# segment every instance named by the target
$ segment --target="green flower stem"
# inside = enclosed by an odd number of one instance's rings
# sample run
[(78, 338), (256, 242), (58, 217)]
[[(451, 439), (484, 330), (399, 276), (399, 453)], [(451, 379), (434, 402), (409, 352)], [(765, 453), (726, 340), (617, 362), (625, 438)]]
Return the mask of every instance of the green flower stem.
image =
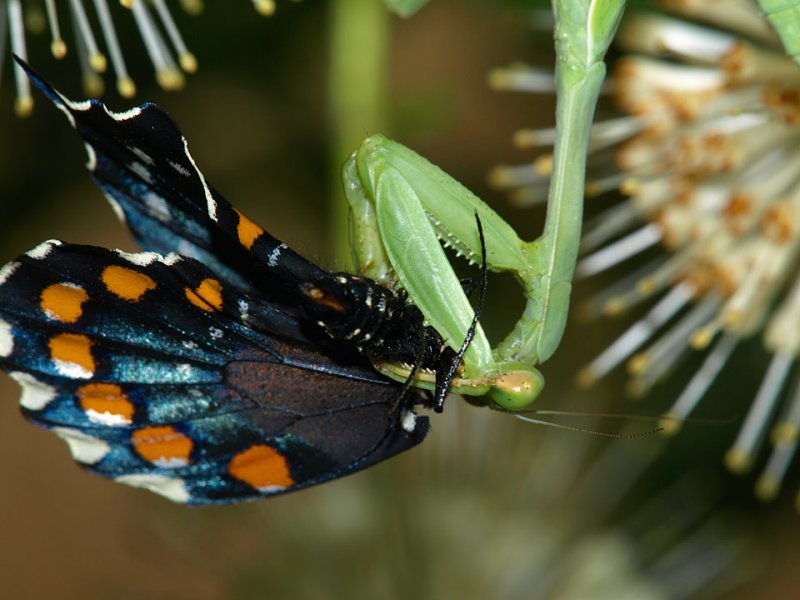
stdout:
[(351, 268), (348, 206), (342, 190), (341, 167), (345, 160), (359, 145), (365, 135), (385, 130), (385, 116), (389, 35), (389, 16), (383, 4), (374, 0), (336, 0), (331, 3), (330, 26), (329, 111), (331, 140), (330, 147), (330, 198), (328, 228), (331, 246), (337, 261), (337, 268), (344, 270)]

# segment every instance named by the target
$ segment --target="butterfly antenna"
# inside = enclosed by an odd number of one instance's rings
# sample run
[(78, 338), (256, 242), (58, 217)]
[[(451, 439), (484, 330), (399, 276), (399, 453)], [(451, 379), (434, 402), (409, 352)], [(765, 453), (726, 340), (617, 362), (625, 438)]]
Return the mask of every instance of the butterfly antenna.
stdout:
[(485, 240), (482, 224), (477, 209), (475, 215), (481, 249), (481, 274), (479, 296), (478, 302), (474, 312), (473, 318), (461, 347), (450, 363), (448, 370), (445, 376), (441, 379), (437, 376), (434, 411), (438, 413), (443, 411), (445, 399), (449, 391), (457, 369), (475, 334), (484, 303), (487, 284), (487, 256)]

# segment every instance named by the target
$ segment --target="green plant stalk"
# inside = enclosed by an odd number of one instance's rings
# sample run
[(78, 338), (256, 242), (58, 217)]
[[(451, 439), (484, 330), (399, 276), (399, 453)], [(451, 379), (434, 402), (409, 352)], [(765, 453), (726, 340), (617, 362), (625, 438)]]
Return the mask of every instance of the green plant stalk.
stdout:
[(329, 105), (330, 139), (329, 169), (330, 201), (328, 212), (329, 245), (336, 259), (337, 269), (351, 270), (348, 205), (343, 194), (341, 178), (341, 167), (345, 160), (359, 145), (365, 135), (385, 130), (385, 120), (388, 75), (387, 71), (390, 34), (390, 18), (383, 4), (374, 0), (335, 0), (330, 4), (329, 73), (328, 91)]

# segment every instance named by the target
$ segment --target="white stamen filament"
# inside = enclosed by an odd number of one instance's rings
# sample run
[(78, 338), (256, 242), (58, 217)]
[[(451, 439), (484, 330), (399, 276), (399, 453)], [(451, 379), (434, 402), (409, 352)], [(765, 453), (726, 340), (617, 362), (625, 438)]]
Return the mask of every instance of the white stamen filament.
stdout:
[(724, 335), (717, 342), (689, 383), (670, 409), (666, 412), (659, 426), (663, 428), (666, 434), (676, 433), (680, 428), (683, 422), (694, 410), (708, 389), (727, 362), (729, 358), (739, 341), (736, 337), (729, 335)]
[[(91, 97), (97, 97), (102, 95), (104, 90), (104, 84), (103, 80), (97, 72), (93, 69), (89, 63), (89, 54), (83, 37), (79, 33), (75, 38), (76, 53), (78, 57), (80, 69), (82, 74), (82, 83), (86, 94)], [(74, 11), (69, 11), (73, 26), (73, 30), (77, 32), (79, 28)]]
[(776, 36), (754, 2), (750, 0), (715, 0), (711, 2), (704, 0), (660, 0), (661, 5), (680, 14), (729, 30), (741, 33), (768, 42), (775, 43)]
[(121, 50), (109, 9), (106, 0), (94, 0), (95, 7), (109, 54), (113, 69), (117, 80), (116, 87), (121, 96), (128, 98), (134, 97), (136, 90), (135, 85), (128, 72)]
[(639, 283), (648, 275), (662, 266), (666, 261), (665, 256), (660, 256), (629, 273), (592, 296), (581, 308), (581, 316), (586, 319), (595, 319), (602, 316), (616, 316), (633, 306), (637, 305), (652, 295), (646, 290), (640, 289)]
[(165, 46), (148, 10), (143, 0), (135, 0), (132, 6), (132, 11), (147, 51), (155, 70), (157, 82), (165, 89), (172, 90), (180, 88), (183, 83), (183, 79), (172, 58)]
[(660, 15), (640, 13), (633, 15), (625, 20), (619, 31), (617, 41), (632, 51), (656, 55), (666, 53), (690, 62), (714, 64), (727, 52), (735, 41), (735, 37), (731, 34)]
[(585, 253), (590, 252), (601, 246), (613, 238), (630, 229), (640, 221), (640, 215), (630, 203), (622, 202), (611, 207), (594, 217), (585, 224), (581, 242), (581, 251)]
[(87, 51), (88, 63), (93, 70), (98, 73), (104, 72), (107, 66), (105, 57), (99, 50), (93, 33), (90, 26), (84, 7), (80, 0), (70, 0), (70, 4), (71, 10), (76, 27), (76, 36), (81, 39), (83, 48)]
[(777, 400), (785, 380), (794, 361), (794, 357), (775, 353), (766, 374), (734, 443), (726, 454), (725, 461), (730, 470), (739, 473), (745, 472), (749, 470), (765, 436), (766, 426), (777, 406)]
[(181, 67), (188, 73), (194, 73), (197, 69), (197, 62), (193, 54), (188, 50), (180, 33), (166, 5), (163, 0), (153, 0), (154, 5), (158, 13), (170, 39), (177, 52)]
[(683, 308), (691, 299), (694, 295), (695, 291), (689, 283), (684, 282), (671, 289), (643, 318), (635, 323), (579, 373), (579, 383), (584, 386), (590, 385), (597, 379), (601, 378), (626, 359), (649, 339), (661, 327)]
[(771, 500), (780, 492), (781, 484), (796, 453), (798, 445), (800, 429), (800, 376), (795, 380), (793, 398), (785, 410), (783, 415), (772, 430), (771, 437), (774, 448), (766, 467), (756, 483), (756, 496), (765, 501)]
[(553, 71), (524, 65), (513, 65), (506, 68), (496, 68), (489, 72), (489, 85), (495, 90), (509, 90), (545, 94), (555, 94), (555, 79)]
[(657, 244), (662, 239), (662, 231), (660, 226), (650, 223), (630, 234), (587, 256), (579, 261), (576, 268), (576, 277), (585, 278), (600, 273)]
[(60, 59), (66, 55), (67, 47), (60, 31), (60, 26), (56, 9), (55, 0), (45, 0), (45, 4), (49, 27), (51, 32), (51, 52), (55, 58)]
[(686, 354), (689, 348), (688, 342), (691, 332), (709, 320), (719, 306), (719, 299), (714, 295), (707, 295), (686, 313), (675, 325), (670, 328), (655, 342), (645, 351), (633, 357), (628, 363), (629, 369), (635, 377), (635, 387), (643, 391), (650, 388), (675, 366), (681, 357)]
[[(24, 26), (20, 0), (8, 0), (8, 26), (10, 30), (12, 51), (23, 59), (27, 61), (27, 53), (24, 32)], [(17, 97), (15, 103), (15, 111), (18, 116), (29, 116), (33, 106), (33, 100), (30, 89), (30, 82), (27, 76), (20, 66), (15, 64), (14, 68)]]

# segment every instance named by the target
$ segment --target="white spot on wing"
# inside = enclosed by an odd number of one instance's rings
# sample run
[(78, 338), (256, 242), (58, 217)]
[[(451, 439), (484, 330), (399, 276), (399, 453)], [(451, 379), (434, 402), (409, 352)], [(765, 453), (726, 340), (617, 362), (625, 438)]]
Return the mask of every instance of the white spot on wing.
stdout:
[(401, 425), (404, 430), (409, 433), (413, 433), (416, 428), (416, 422), (417, 416), (414, 412), (409, 410), (404, 413), (401, 420)]
[(168, 204), (165, 199), (151, 191), (148, 191), (143, 197), (143, 201), (145, 205), (158, 220), (162, 222), (170, 222), (172, 219)]
[(268, 256), (267, 262), (270, 267), (276, 267), (278, 263), (283, 250), (287, 248), (287, 245), (284, 243), (280, 243), (272, 250)]
[(166, 256), (160, 256), (158, 261), (167, 266), (172, 266), (181, 261), (183, 257), (178, 254), (173, 252), (169, 252)]
[(116, 216), (123, 224), (126, 223), (126, 220), (124, 211), (119, 203), (112, 195), (103, 193), (105, 197), (109, 203)]
[(129, 253), (118, 249), (113, 250), (118, 256), (135, 265), (145, 267), (157, 261), (163, 261), (164, 257), (158, 253), (152, 252)]
[(0, 285), (3, 285), (19, 266), (19, 262), (9, 262), (0, 269)]
[(176, 251), (179, 255), (197, 259), (198, 260), (203, 261), (203, 258), (197, 246), (187, 240), (183, 239), (178, 244)]
[(212, 326), (210, 327), (209, 328), (209, 333), (212, 338), (216, 339), (220, 339), (222, 338), (224, 334), (222, 330), (216, 327)]
[(212, 195), (209, 187), (202, 173), (198, 168), (188, 149), (188, 143), (185, 137), (182, 136), (182, 140), (184, 148), (185, 155), (191, 164), (197, 174), (203, 188), (207, 206), (208, 215), (213, 221), (217, 222), (218, 218), (216, 213), (217, 209), (217, 205)]
[(249, 303), (243, 299), (238, 300), (238, 304), (240, 319), (244, 322), (248, 321), (249, 315)]
[(58, 240), (47, 240), (26, 253), (26, 256), (37, 260), (47, 257), (54, 247), (62, 245), (62, 242)]
[(185, 177), (190, 177), (191, 173), (181, 164), (166, 158), (168, 164), (177, 172), (181, 175)]
[(7, 322), (1, 319), (0, 320), (0, 357), (7, 357), (12, 354), (14, 346), (13, 334), (11, 325)]
[(114, 480), (120, 483), (143, 488), (163, 496), (175, 502), (185, 503), (190, 499), (190, 495), (183, 480), (179, 478), (172, 477), (156, 474), (130, 474), (117, 477)]
[(129, 166), (131, 171), (137, 175), (142, 180), (149, 184), (153, 184), (153, 177), (151, 172), (146, 165), (137, 161), (133, 161)]
[(95, 151), (93, 147), (87, 143), (83, 143), (87, 153), (87, 160), (86, 167), (90, 172), (94, 172), (97, 164), (97, 159)]
[(75, 119), (69, 110), (84, 111), (90, 107), (89, 101), (75, 102), (67, 98), (57, 91), (53, 90), (58, 97), (62, 100), (64, 104), (54, 102), (55, 106), (64, 114), (73, 128), (76, 127)]
[(9, 376), (17, 382), (21, 387), (21, 392), (20, 403), (24, 408), (34, 411), (39, 411), (43, 409), (52, 401), (56, 398), (57, 394), (55, 388), (40, 381), (28, 373), (18, 372), (10, 372)]
[(273, 484), (265, 486), (257, 487), (257, 491), (264, 494), (277, 493), (287, 489), (287, 486), (284, 486)]
[(128, 146), (127, 148), (134, 154), (143, 162), (148, 165), (154, 165), (154, 160), (148, 154), (141, 149), (135, 146)]
[(181, 378), (187, 379), (191, 377), (193, 373), (192, 366), (188, 364), (184, 363), (177, 366), (176, 371)]
[(176, 457), (164, 458), (166, 457), (161, 457), (157, 459), (150, 462), (160, 468), (178, 468), (186, 466), (190, 463), (187, 459)]
[(68, 444), (71, 453), (74, 459), (79, 462), (85, 464), (94, 464), (102, 460), (110, 451), (110, 445), (105, 441), (86, 434), (76, 429), (63, 427), (54, 427), (51, 430)]
[(147, 266), (156, 261), (168, 266), (172, 266), (182, 260), (181, 256), (175, 253), (171, 252), (165, 256), (159, 254), (154, 252), (128, 253), (118, 249), (114, 251), (121, 257), (135, 265), (140, 266)]
[(120, 122), (134, 118), (140, 115), (142, 111), (142, 106), (134, 107), (125, 111), (120, 112), (116, 112), (109, 110), (103, 103), (101, 105), (104, 111), (116, 121)]
[(66, 377), (73, 379), (88, 379), (92, 377), (94, 373), (77, 363), (70, 361), (66, 361), (54, 358), (53, 363), (57, 372)]
[(90, 409), (85, 411), (88, 418), (91, 422), (110, 427), (118, 427), (130, 425), (132, 420), (122, 415), (108, 412), (99, 412), (93, 409)]

